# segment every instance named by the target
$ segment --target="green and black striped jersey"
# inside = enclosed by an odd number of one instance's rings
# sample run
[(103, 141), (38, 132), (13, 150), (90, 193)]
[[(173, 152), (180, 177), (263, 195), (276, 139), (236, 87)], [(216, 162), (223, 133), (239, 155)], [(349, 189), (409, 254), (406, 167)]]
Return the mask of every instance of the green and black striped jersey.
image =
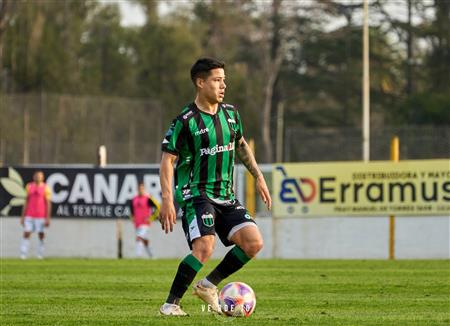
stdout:
[(172, 123), (162, 143), (162, 151), (179, 156), (175, 172), (175, 193), (177, 202), (181, 204), (192, 197), (205, 196), (214, 200), (226, 201), (234, 199), (233, 181), (235, 154), (235, 144), (243, 137), (242, 123), (237, 109), (230, 104), (219, 104), (216, 114), (209, 114), (198, 109), (195, 103), (190, 103)]

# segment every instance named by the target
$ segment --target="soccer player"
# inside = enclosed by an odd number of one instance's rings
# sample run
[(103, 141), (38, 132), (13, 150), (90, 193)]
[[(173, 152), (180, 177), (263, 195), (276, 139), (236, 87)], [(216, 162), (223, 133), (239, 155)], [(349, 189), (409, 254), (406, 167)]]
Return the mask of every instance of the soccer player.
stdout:
[(23, 237), (20, 248), (20, 259), (27, 259), (30, 243), (30, 237), (32, 232), (38, 232), (39, 242), (37, 252), (37, 257), (42, 260), (44, 256), (44, 241), (45, 235), (44, 231), (45, 227), (49, 227), (51, 220), (51, 193), (49, 187), (44, 182), (44, 173), (41, 171), (35, 171), (33, 177), (33, 182), (28, 183), (26, 186), (27, 199), (22, 211), (20, 222), (23, 227)]
[(145, 192), (145, 188), (143, 183), (139, 183), (138, 195), (133, 198), (130, 205), (131, 217), (135, 225), (136, 237), (136, 257), (143, 257), (143, 251), (145, 251), (149, 258), (154, 257), (149, 246), (149, 228), (151, 223), (159, 214), (160, 205), (156, 200)]
[(268, 208), (271, 209), (271, 198), (265, 180), (243, 135), (242, 121), (239, 112), (234, 106), (222, 103), (226, 90), (224, 63), (212, 58), (201, 58), (191, 67), (191, 78), (196, 88), (196, 97), (194, 102), (186, 106), (173, 121), (162, 143), (162, 156), (160, 172), (162, 199), (160, 221), (165, 232), (172, 232), (176, 219), (172, 190), (172, 181), (175, 162), (175, 196), (182, 209), (182, 224), (191, 252), (180, 263), (166, 301), (160, 308), (160, 314), (182, 316), (188, 315), (180, 308), (180, 301), (198, 272), (211, 255), (214, 249), (216, 232), (224, 246), (233, 246), (220, 263), (203, 279), (194, 285), (194, 294), (207, 303), (215, 312), (220, 313), (220, 307), (218, 303), (217, 285), (223, 280), (240, 269), (261, 250), (263, 243), (261, 234), (254, 220), (234, 196), (233, 183), (235, 153), (256, 180), (256, 189)]

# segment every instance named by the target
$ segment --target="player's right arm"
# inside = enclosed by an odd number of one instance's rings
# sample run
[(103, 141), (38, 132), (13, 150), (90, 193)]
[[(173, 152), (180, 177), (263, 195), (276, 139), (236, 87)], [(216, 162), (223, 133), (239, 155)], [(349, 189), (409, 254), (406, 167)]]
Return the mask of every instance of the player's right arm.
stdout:
[(29, 185), (29, 183), (28, 185), (27, 183), (25, 191), (26, 190), (27, 197), (25, 201), (25, 203), (22, 208), (22, 211), (20, 221), (20, 223), (23, 227), (24, 225), (24, 221), (25, 213), (27, 208), (28, 202)]
[(22, 212), (20, 220), (20, 223), (23, 227), (24, 225), (24, 218), (27, 204), (27, 200), (23, 206), (22, 211)]
[(173, 201), (172, 184), (173, 177), (174, 171), (174, 166), (177, 159), (177, 156), (167, 152), (163, 152), (160, 167), (160, 180), (162, 196), (162, 201), (160, 211), (160, 220), (162, 227), (166, 234), (173, 231), (173, 225), (176, 224), (176, 213)]
[(173, 231), (173, 225), (176, 224), (176, 213), (173, 201), (172, 184), (173, 180), (175, 163), (177, 160), (181, 149), (185, 141), (184, 128), (183, 121), (176, 117), (172, 122), (164, 138), (161, 148), (163, 152), (160, 167), (160, 180), (162, 196), (162, 201), (160, 211), (160, 220), (162, 227), (166, 234)]

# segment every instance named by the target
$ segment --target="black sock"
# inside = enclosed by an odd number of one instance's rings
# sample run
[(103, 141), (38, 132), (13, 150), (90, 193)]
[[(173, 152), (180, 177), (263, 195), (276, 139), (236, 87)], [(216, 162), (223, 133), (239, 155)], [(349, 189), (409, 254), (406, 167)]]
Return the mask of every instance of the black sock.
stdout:
[(221, 262), (217, 266), (206, 278), (212, 283), (217, 286), (221, 281), (237, 271), (245, 265), (251, 258), (247, 256), (243, 250), (239, 246), (234, 246), (225, 256)]
[(184, 258), (179, 265), (177, 272), (172, 284), (169, 295), (166, 301), (167, 303), (178, 304), (180, 300), (194, 279), (198, 271), (202, 268), (203, 264), (199, 261), (191, 254), (190, 254)]

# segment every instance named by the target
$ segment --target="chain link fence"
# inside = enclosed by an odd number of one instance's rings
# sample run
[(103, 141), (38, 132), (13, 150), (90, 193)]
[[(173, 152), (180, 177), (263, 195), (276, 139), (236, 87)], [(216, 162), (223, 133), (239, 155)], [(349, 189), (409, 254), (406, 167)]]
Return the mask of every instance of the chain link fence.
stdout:
[[(0, 103), (0, 164), (39, 164), (96, 163), (98, 146), (106, 145), (108, 153), (108, 163), (158, 163), (160, 159), (160, 144), (170, 117), (165, 117), (160, 104), (156, 101), (145, 99), (129, 99), (125, 98), (74, 96), (41, 93), (43, 94), (24, 94), (2, 95)], [(362, 143), (361, 130), (357, 128), (291, 128), (285, 130), (283, 158), (285, 162), (335, 161), (362, 160)], [(390, 160), (390, 141), (393, 136), (398, 136), (400, 140), (400, 159), (433, 159), (450, 157), (450, 126), (411, 126), (371, 128), (371, 160)]]
[(25, 94), (3, 95), (0, 104), (0, 164), (17, 164), (40, 163), (46, 164), (61, 163), (96, 163), (97, 150), (100, 145), (105, 145), (108, 153), (108, 163), (154, 163), (160, 160), (160, 145), (163, 133), (163, 113), (159, 102), (145, 99), (128, 99), (120, 98), (75, 96), (48, 94)]
[[(345, 128), (308, 128), (304, 129), (292, 128), (286, 130), (284, 148), (284, 161), (289, 162), (334, 161), (362, 160), (362, 134), (361, 129), (347, 127)], [(450, 158), (450, 126), (413, 126), (373, 128), (371, 132), (370, 145), (370, 160), (390, 160), (390, 143), (392, 137), (398, 136), (400, 141), (400, 159), (427, 159)]]

